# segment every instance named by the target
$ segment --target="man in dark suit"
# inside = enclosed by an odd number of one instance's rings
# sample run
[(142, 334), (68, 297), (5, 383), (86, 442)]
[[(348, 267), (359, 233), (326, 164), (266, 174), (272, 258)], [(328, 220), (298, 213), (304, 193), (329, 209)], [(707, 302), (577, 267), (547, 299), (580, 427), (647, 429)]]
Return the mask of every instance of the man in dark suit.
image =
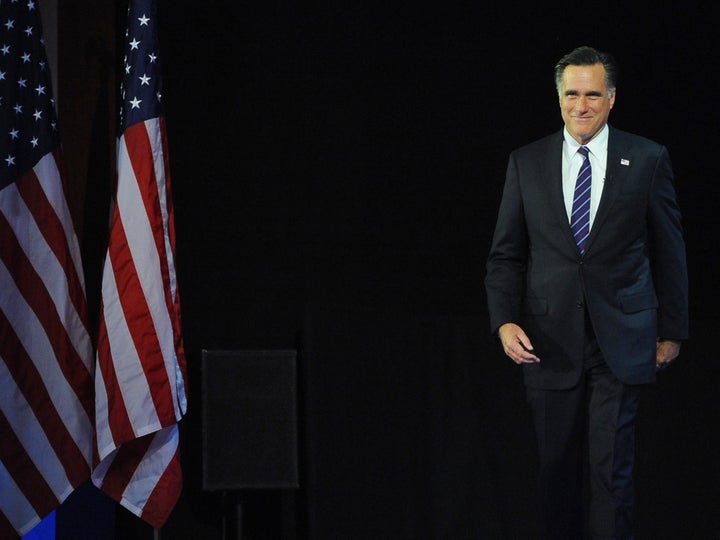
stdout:
[[(498, 336), (505, 353), (521, 367), (536, 433), (540, 460), (539, 483), (543, 531), (548, 540), (581, 539), (585, 525), (593, 539), (632, 539), (634, 427), (640, 388), (655, 381), (656, 373), (676, 358), (688, 333), (687, 274), (681, 216), (676, 200), (672, 168), (667, 150), (653, 141), (615, 129), (606, 123), (616, 98), (617, 67), (611, 55), (583, 46), (559, 60), (555, 74), (564, 129), (511, 153), (487, 267), (485, 282), (492, 331)], [(582, 450), (587, 447), (591, 501), (586, 517), (582, 509)]]

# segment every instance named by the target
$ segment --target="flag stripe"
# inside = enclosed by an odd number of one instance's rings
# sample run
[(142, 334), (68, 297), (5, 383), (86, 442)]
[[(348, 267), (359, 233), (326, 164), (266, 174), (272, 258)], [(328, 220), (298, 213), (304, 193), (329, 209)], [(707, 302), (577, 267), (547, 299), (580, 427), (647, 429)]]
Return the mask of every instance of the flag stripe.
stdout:
[[(107, 388), (109, 401), (115, 393), (123, 395), (131, 428), (124, 437), (117, 440), (117, 445), (160, 428), (157, 411), (152, 401), (155, 389), (150, 380), (149, 368), (158, 369), (155, 363), (158, 347), (153, 323), (148, 311), (147, 301), (138, 282), (138, 270), (127, 245), (123, 225), (116, 208), (113, 226), (103, 280), (103, 313), (109, 344), (110, 357), (101, 363), (103, 377), (107, 375), (106, 370), (117, 370), (111, 378), (115, 384)], [(126, 413), (117, 411), (124, 419)], [(118, 282), (122, 284), (119, 292)]]
[[(175, 287), (174, 268), (170, 279), (168, 260), (173, 248), (165, 243), (166, 231), (171, 225), (165, 190), (164, 156), (158, 119), (151, 119), (127, 128), (120, 141), (118, 160), (119, 175), (128, 176), (136, 181), (124, 183), (127, 191), (119, 190), (118, 205), (120, 212), (129, 215), (147, 215), (147, 223), (139, 219), (131, 221), (132, 228), (127, 231), (134, 241), (129, 247), (132, 251), (149, 250), (143, 262), (156, 279), (150, 280), (141, 279), (141, 285), (145, 296), (156, 300), (145, 307), (152, 317), (158, 336), (172, 336), (176, 333), (171, 320), (175, 307), (172, 302), (171, 287)], [(161, 389), (155, 396), (158, 414), (164, 426), (179, 419), (181, 415), (175, 405), (177, 401), (175, 385)], [(150, 383), (166, 382), (175, 378), (174, 367), (177, 362), (175, 340), (162, 340), (152, 352), (162, 356), (167, 373), (159, 373)]]
[(10, 471), (4, 467), (4, 463), (0, 460), (0, 482), (2, 499), (0, 499), (0, 536), (3, 540), (18, 539), (23, 534), (33, 528), (36, 524), (40, 522), (40, 518), (37, 512), (17, 486), (12, 477)]
[(174, 424), (157, 432), (141, 437), (123, 445), (106, 461), (105, 466), (95, 470), (93, 474), (101, 478), (102, 491), (121, 502), (127, 508), (155, 527), (160, 527), (165, 522), (178, 498), (182, 487), (182, 474), (180, 466), (178, 446), (179, 438), (178, 426)]
[[(3, 190), (0, 207), (0, 275), (4, 286), (0, 291), (0, 311), (4, 312), (0, 326), (2, 355), (33, 409), (42, 415), (43, 429), (49, 436), (56, 439), (59, 451), (65, 452), (68, 446), (65, 435), (69, 428), (75, 441), (83, 441), (83, 456), (69, 455), (66, 463), (81, 472), (68, 475), (74, 482), (80, 482), (78, 474), (88, 476), (85, 468), (91, 454), (89, 446), (94, 406), (92, 395), (92, 376), (76, 347), (81, 347), (85, 358), (91, 357), (91, 345), (87, 333), (73, 340), (68, 326), (76, 336), (78, 328), (72, 328), (80, 317), (68, 302), (67, 279), (62, 267), (49, 250), (13, 184)], [(65, 414), (50, 417), (48, 403), (52, 403)], [(8, 214), (16, 225), (17, 231), (11, 230)], [(34, 175), (26, 175), (23, 181), (33, 182)], [(42, 268), (44, 279), (36, 272), (35, 268)], [(55, 359), (51, 363), (44, 359)], [(84, 389), (80, 393), (73, 389)]]
[(136, 476), (146, 478), (142, 481), (133, 482), (131, 490), (126, 491), (125, 499), (144, 501), (142, 505), (142, 513), (143, 519), (155, 527), (159, 527), (165, 522), (178, 499), (182, 488), (182, 476), (179, 455), (179, 426), (175, 424), (153, 435), (151, 444), (146, 452), (143, 465)]
[[(128, 415), (124, 397), (122, 392), (118, 391), (119, 386), (115, 370), (115, 366), (110, 348), (110, 342), (107, 332), (105, 318), (101, 317), (99, 324), (95, 394), (96, 406), (96, 435), (98, 455), (97, 462), (109, 455), (122, 441), (131, 440), (134, 436), (133, 426)], [(105, 277), (103, 288), (109, 284), (110, 277)], [(112, 422), (109, 416), (112, 410)]]
[[(77, 486), (89, 476), (89, 451), (87, 434), (90, 428), (89, 421), (80, 414), (78, 420), (73, 419), (80, 410), (78, 402), (72, 398), (74, 394), (64, 387), (61, 375), (50, 389), (55, 395), (51, 395), (36, 366), (12, 330), (9, 321), (0, 310), (0, 327), (7, 329), (2, 334), (2, 346), (0, 366), (0, 391), (9, 398), (0, 405), (4, 414), (13, 419), (17, 434), (27, 451), (33, 453), (37, 464), (48, 478), (54, 477), (62, 470), (66, 476), (62, 480)], [(55, 491), (58, 496), (65, 494), (66, 482), (56, 487)], [(69, 413), (64, 419), (58, 411), (58, 404), (61, 411)], [(71, 427), (74, 433), (67, 428), (66, 421), (72, 422)], [(38, 334), (37, 341), (45, 341)], [(53, 363), (48, 362), (51, 368)]]
[[(69, 298), (79, 316), (75, 323), (84, 326), (83, 331), (77, 335), (89, 337), (90, 333), (87, 323), (88, 322), (83, 280), (79, 274), (82, 265), (79, 247), (73, 240), (75, 234), (71, 215), (66, 202), (66, 196), (58, 165), (63, 160), (57, 148), (53, 153), (44, 156), (27, 176), (33, 175), (34, 181), (18, 182), (19, 191), (40, 229), (47, 243), (62, 266), (68, 283)], [(86, 366), (89, 372), (91, 363)]]
[[(142, 462), (155, 434), (153, 433), (129, 441), (118, 448), (108, 461), (108, 465), (103, 478), (103, 490), (112, 497), (121, 500), (125, 497), (125, 491), (131, 483), (134, 473)], [(135, 501), (128, 499), (131, 510), (137, 513), (142, 510), (142, 501)]]
[[(170, 178), (169, 156), (168, 149), (165, 117), (159, 117), (155, 126), (148, 125), (148, 129), (152, 132), (155, 140), (154, 146), (162, 149), (162, 160), (155, 160), (156, 170), (156, 176), (158, 180), (158, 188), (163, 216), (165, 239), (165, 249), (163, 262), (166, 266), (164, 272), (169, 282), (168, 310), (172, 310), (170, 304), (174, 304), (174, 310), (179, 316), (179, 298), (175, 275), (175, 263), (173, 257), (175, 242), (174, 211)], [(175, 317), (175, 321), (180, 320)]]
[[(0, 538), (6, 539), (10, 540), (10, 539), (19, 537), (20, 525), (14, 526), (9, 519), (8, 516), (16, 517), (24, 515), (22, 509), (16, 509), (13, 513), (0, 511)], [(3, 475), (4, 467), (2, 467), (2, 463), (0, 460), (0, 479)]]
[[(32, 511), (28, 508), (24, 510), (26, 520), (35, 519), (37, 515), (45, 515), (51, 512), (60, 502), (53, 491), (35, 465), (32, 458), (26, 452), (25, 447), (15, 434), (3, 411), (0, 411), (0, 433), (4, 434), (0, 440), (0, 457), (4, 464), (9, 464), (14, 486), (6, 486), (3, 481), (3, 489), (0, 495), (0, 505), (4, 510), (18, 501), (22, 502), (27, 501), (32, 507)], [(18, 491), (25, 495), (19, 497)], [(13, 515), (17, 512), (7, 512)]]
[(153, 124), (146, 123), (156, 142), (153, 146), (162, 148), (161, 159), (155, 160), (157, 178), (163, 218), (165, 249), (161, 262), (163, 266), (163, 280), (169, 284), (165, 289), (166, 295), (167, 309), (170, 316), (174, 340), (172, 367), (175, 371), (174, 377), (177, 382), (173, 390), (174, 404), (176, 408), (176, 419), (180, 419), (187, 409), (186, 390), (184, 385), (187, 378), (187, 369), (184, 357), (184, 349), (182, 334), (180, 296), (177, 284), (174, 254), (176, 242), (175, 238), (174, 209), (170, 176), (169, 158), (165, 117), (158, 117)]
[[(22, 189), (22, 185), (38, 186), (37, 175), (27, 174), (20, 183), (19, 190), (12, 186), (5, 188), (0, 204), (0, 244), (4, 247), (0, 251), (0, 259), (9, 270), (8, 285), (14, 276), (23, 276), (17, 284), (21, 289), (22, 299), (28, 303), (43, 328), (35, 330), (47, 334), (49, 343), (65, 378), (76, 388), (87, 388), (93, 383), (87, 358), (92, 345), (84, 320), (85, 314), (74, 308), (84, 302), (82, 281), (73, 284), (73, 279), (67, 279), (64, 262), (54, 257), (37, 226), (35, 215), (42, 216), (40, 220), (51, 221), (55, 227), (59, 226), (57, 218), (42, 191), (31, 188)], [(36, 214), (31, 214), (18, 194), (34, 192), (33, 198), (46, 204), (34, 204)], [(93, 416), (94, 405), (91, 393), (87, 391), (81, 395), (83, 406), (89, 419)], [(12, 230), (6, 215), (12, 215), (18, 230)], [(28, 333), (26, 340), (34, 340), (34, 333)], [(77, 272), (73, 269), (72, 274), (77, 277)], [(69, 247), (63, 242), (65, 250)]]
[[(143, 360), (140, 364), (149, 385), (154, 390), (149, 393), (158, 417), (175, 419), (174, 411), (168, 411), (168, 405), (172, 406), (172, 397), (167, 386), (167, 374), (162, 371), (164, 360), (159, 337), (169, 330), (160, 326), (167, 320), (168, 314), (164, 307), (164, 288), (157, 249), (153, 241), (154, 214), (147, 214), (142, 203), (147, 187), (138, 185), (139, 177), (134, 177), (118, 186), (118, 201), (109, 250), (112, 269), (115, 275), (115, 282), (123, 284), (122, 294), (118, 296), (124, 318), (130, 332), (125, 346), (140, 351), (145, 359), (153, 359), (152, 363)], [(123, 151), (124, 146), (121, 138), (119, 159), (129, 159)], [(135, 261), (143, 267), (136, 268)], [(160, 427), (154, 424), (153, 429)], [(120, 161), (118, 167), (123, 167)]]

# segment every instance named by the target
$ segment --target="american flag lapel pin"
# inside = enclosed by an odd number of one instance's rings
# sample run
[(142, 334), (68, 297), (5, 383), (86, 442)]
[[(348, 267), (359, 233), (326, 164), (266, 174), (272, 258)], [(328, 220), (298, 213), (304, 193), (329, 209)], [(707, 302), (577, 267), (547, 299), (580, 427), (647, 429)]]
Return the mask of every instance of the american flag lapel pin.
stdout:
[(628, 159), (622, 158), (620, 160), (620, 164), (624, 166), (628, 166), (630, 165), (630, 161)]

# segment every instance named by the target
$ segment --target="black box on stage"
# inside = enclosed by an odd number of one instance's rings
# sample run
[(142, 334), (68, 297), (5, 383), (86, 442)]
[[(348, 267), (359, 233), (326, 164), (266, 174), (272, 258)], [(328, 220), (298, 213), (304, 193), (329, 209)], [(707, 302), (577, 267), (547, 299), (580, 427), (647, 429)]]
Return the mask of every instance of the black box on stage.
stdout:
[(202, 404), (203, 490), (216, 490), (298, 488), (296, 350), (202, 350)]

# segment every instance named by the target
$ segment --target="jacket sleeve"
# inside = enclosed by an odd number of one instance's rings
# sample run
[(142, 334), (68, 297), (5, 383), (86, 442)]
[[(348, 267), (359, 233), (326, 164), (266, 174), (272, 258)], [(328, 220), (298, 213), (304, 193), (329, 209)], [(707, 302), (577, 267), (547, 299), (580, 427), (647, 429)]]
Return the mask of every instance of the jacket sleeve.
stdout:
[(651, 264), (655, 288), (658, 299), (658, 333), (660, 338), (683, 340), (688, 338), (688, 276), (686, 262), (686, 249), (684, 241), (680, 210), (677, 201), (670, 158), (666, 149), (662, 147), (653, 176), (650, 194), (648, 217), (648, 229)]
[(507, 322), (515, 322), (519, 320), (527, 262), (527, 247), (528, 241), (521, 188), (519, 181), (518, 168), (514, 152), (509, 159), (504, 187), (491, 246), (486, 264), (485, 284), (490, 321), (491, 332), (496, 334), (498, 327)]

